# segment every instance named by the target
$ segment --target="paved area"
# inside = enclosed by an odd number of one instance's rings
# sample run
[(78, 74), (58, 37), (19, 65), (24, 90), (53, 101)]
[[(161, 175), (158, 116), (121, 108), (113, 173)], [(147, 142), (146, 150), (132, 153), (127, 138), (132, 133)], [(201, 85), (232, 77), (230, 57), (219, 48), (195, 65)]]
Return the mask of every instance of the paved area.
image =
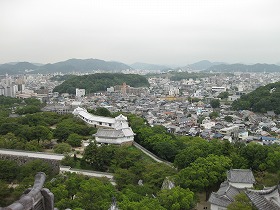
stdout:
[(24, 156), (36, 158), (48, 159), (57, 160), (62, 160), (64, 157), (64, 155), (54, 154), (38, 152), (29, 152), (25, 151), (13, 150), (0, 149), (0, 154), (10, 155), (19, 156)]
[(61, 173), (65, 172), (76, 173), (81, 174), (86, 176), (95, 177), (99, 178), (104, 177), (108, 178), (110, 180), (111, 184), (116, 185), (115, 180), (114, 182), (114, 178), (113, 175), (115, 174), (109, 173), (108, 173), (96, 171), (87, 170), (75, 169), (68, 166), (60, 166), (60, 171)]

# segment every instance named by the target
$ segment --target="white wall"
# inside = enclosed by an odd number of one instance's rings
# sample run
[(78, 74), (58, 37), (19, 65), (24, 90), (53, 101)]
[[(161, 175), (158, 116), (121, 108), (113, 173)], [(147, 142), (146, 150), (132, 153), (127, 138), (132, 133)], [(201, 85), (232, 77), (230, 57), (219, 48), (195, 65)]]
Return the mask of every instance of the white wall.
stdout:
[(211, 204), (210, 209), (213, 210), (226, 210), (226, 208), (215, 205), (216, 204)]
[(239, 189), (246, 188), (253, 188), (253, 184), (243, 183), (235, 183), (229, 182), (229, 184), (237, 188), (241, 188)]
[(95, 137), (96, 141), (99, 143), (115, 144), (121, 144), (127, 142), (132, 142), (134, 140), (134, 136), (130, 136), (132, 137), (124, 137), (115, 139), (114, 137), (114, 139), (110, 138), (105, 138)]

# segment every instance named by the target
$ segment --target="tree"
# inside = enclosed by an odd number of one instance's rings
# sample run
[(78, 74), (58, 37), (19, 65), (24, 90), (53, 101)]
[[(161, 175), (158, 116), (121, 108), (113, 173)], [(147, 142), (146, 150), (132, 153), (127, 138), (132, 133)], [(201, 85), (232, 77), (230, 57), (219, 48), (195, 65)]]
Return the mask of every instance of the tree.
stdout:
[(74, 199), (74, 195), (75, 195), (79, 192), (80, 188), (80, 184), (84, 179), (84, 177), (76, 174), (72, 174), (68, 176), (65, 182), (66, 189), (68, 192), (68, 197), (72, 199), (72, 200)]
[(158, 143), (154, 145), (153, 149), (158, 156), (166, 160), (173, 162), (176, 154), (177, 154), (178, 150), (176, 147), (175, 143), (172, 141), (164, 141), (162, 142), (158, 142)]
[(206, 150), (203, 149), (205, 148), (199, 148), (195, 145), (191, 146), (189, 146), (185, 149), (179, 152), (176, 156), (174, 161), (174, 165), (180, 169), (187, 167), (198, 158), (200, 157), (204, 157), (208, 155)]
[(42, 111), (40, 109), (40, 107), (33, 105), (25, 105), (27, 106), (19, 107), (17, 108), (15, 112), (16, 113), (20, 115), (27, 114), (31, 114)]
[(66, 166), (75, 167), (76, 163), (76, 162), (73, 157), (72, 157), (68, 154), (64, 155), (66, 156), (61, 160), (61, 165)]
[(98, 147), (96, 141), (93, 141), (85, 148), (84, 153), (82, 160), (83, 161), (90, 165), (90, 166), (94, 167), (95, 163), (97, 162), (96, 155), (98, 151)]
[(210, 118), (213, 119), (217, 118), (219, 115), (219, 113), (217, 112), (211, 112), (209, 115)]
[(141, 159), (142, 155), (142, 153), (138, 150), (131, 147), (121, 146), (123, 147), (116, 147), (115, 149), (114, 160), (113, 158), (112, 164), (116, 167), (125, 169), (129, 169), (130, 167), (134, 166), (137, 161)]
[(54, 137), (61, 141), (66, 140), (72, 132), (71, 131), (70, 129), (61, 125), (62, 126), (58, 125), (54, 131)]
[(55, 196), (55, 202), (56, 202), (68, 197), (68, 192), (65, 185), (58, 185), (58, 186), (51, 189), (52, 192)]
[(75, 133), (73, 133), (69, 135), (66, 142), (72, 146), (73, 147), (80, 147), (82, 142), (83, 137)]
[(269, 152), (265, 162), (267, 170), (271, 172), (277, 172), (280, 168), (279, 162), (280, 158), (280, 151), (272, 151), (274, 152)]
[(103, 107), (99, 107), (95, 110), (94, 114), (97, 115), (107, 117), (111, 117), (111, 112), (107, 109)]
[(197, 159), (186, 168), (181, 170), (176, 177), (176, 183), (180, 184), (184, 188), (189, 188), (193, 191), (198, 191), (207, 190), (211, 187), (222, 181), (226, 178), (226, 172), (232, 166), (231, 161), (228, 157), (222, 156), (212, 155), (212, 154), (204, 158), (201, 157)]
[(225, 115), (224, 120), (228, 122), (232, 122), (233, 120), (234, 119), (230, 116), (226, 116)]
[(118, 169), (115, 171), (114, 178), (116, 180), (118, 189), (122, 189), (126, 186), (131, 184), (134, 185), (136, 184), (138, 180), (136, 175), (131, 171), (126, 169)]
[(10, 190), (8, 186), (8, 184), (1, 180), (0, 181), (0, 199), (1, 197), (0, 202), (0, 206), (7, 206), (8, 204), (8, 202), (7, 201), (10, 195)]
[(180, 187), (177, 186), (177, 187), (171, 189), (161, 190), (158, 194), (158, 198), (162, 206), (167, 209), (172, 210), (188, 210), (193, 209), (193, 208), (195, 205), (195, 196), (193, 192), (192, 192), (188, 189), (184, 189)]
[(247, 197), (245, 193), (243, 193), (243, 192), (235, 196), (235, 201), (228, 205), (227, 208), (229, 210), (257, 210), (250, 201), (248, 197)]
[(20, 169), (20, 173), (16, 174), (18, 175), (20, 180), (22, 180), (26, 177), (32, 177), (34, 181), (34, 177), (37, 173), (38, 172), (43, 172), (49, 176), (50, 176), (54, 175), (52, 171), (52, 166), (48, 163), (42, 160), (38, 159), (37, 160), (31, 161), (23, 165)]
[(112, 199), (112, 197), (116, 194), (114, 186), (112, 185), (107, 181), (101, 181), (97, 179), (93, 178), (90, 178), (92, 179), (82, 181), (80, 184), (80, 189), (77, 193), (77, 197), (75, 200), (80, 203), (85, 210), (97, 210), (108, 209), (111, 203)]
[(175, 174), (175, 169), (172, 168), (162, 163), (152, 163), (154, 164), (149, 164), (145, 165), (144, 172), (143, 170), (142, 175), (144, 183), (147, 183), (150, 187), (156, 191), (161, 187), (163, 182), (165, 178), (171, 176)]
[(250, 142), (246, 147), (242, 147), (239, 152), (240, 152), (240, 155), (245, 158), (248, 162), (248, 166), (254, 170), (259, 170), (262, 168), (259, 166), (263, 165), (264, 167), (264, 160), (266, 160), (268, 153), (268, 147), (263, 147), (265, 146), (256, 143)]
[(39, 145), (40, 140), (50, 140), (52, 137), (52, 133), (50, 129), (44, 126), (35, 126), (30, 129), (30, 140), (37, 140)]
[(0, 174), (1, 180), (6, 180), (4, 181), (10, 182), (16, 179), (17, 176), (19, 172), (20, 167), (19, 167), (15, 161), (9, 160), (0, 160)]
[(99, 147), (97, 146), (96, 141), (93, 141), (86, 147), (83, 158), (82, 160), (91, 166), (93, 170), (107, 171), (111, 164), (112, 164), (112, 160), (114, 156), (115, 151), (115, 147), (112, 145), (103, 145)]
[(225, 92), (223, 92), (219, 93), (218, 98), (224, 99), (228, 98), (229, 94), (226, 90)]
[(68, 153), (71, 151), (71, 146), (67, 143), (60, 143), (54, 146), (54, 152), (57, 153), (61, 154)]
[(211, 100), (210, 104), (212, 108), (219, 108), (220, 106), (220, 100), (218, 99), (215, 99)]
[(140, 201), (136, 202), (135, 201), (131, 201), (127, 199), (122, 200), (119, 204), (120, 209), (125, 210), (135, 210), (133, 209), (142, 210), (148, 210), (152, 209), (157, 210), (167, 210), (167, 209), (161, 206), (158, 200), (158, 199), (155, 198), (143, 197)]

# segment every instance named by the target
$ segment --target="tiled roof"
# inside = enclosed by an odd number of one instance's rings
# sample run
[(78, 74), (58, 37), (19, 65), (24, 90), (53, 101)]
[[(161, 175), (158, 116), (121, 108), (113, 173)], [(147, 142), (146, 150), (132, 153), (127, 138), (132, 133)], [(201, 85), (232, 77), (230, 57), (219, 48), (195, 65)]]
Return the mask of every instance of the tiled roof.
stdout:
[(96, 134), (94, 135), (98, 137), (102, 137), (113, 138), (124, 137), (124, 135), (122, 131), (120, 130), (111, 129), (107, 129), (99, 128)]
[[(264, 196), (272, 193), (275, 196), (279, 196), (280, 190), (280, 185), (276, 186), (266, 189), (262, 190), (244, 189), (239, 189), (230, 185), (229, 185), (228, 181), (226, 181), (222, 183), (219, 189), (216, 193), (213, 192), (210, 197), (208, 201), (212, 204), (214, 204), (222, 207), (226, 207), (231, 203), (234, 201), (235, 196), (242, 192), (245, 192), (248, 197), (255, 207), (259, 210), (280, 210), (280, 205), (279, 200), (280, 199), (275, 197), (275, 200), (270, 200), (266, 198)], [(275, 191), (277, 191), (277, 194), (275, 194)]]
[(251, 184), (255, 183), (255, 179), (253, 174), (251, 170), (249, 169), (232, 169), (227, 172), (227, 178), (229, 182), (238, 183), (247, 183)]
[(259, 194), (256, 192), (249, 191), (245, 191), (246, 194), (251, 201), (258, 210), (280, 210), (280, 207), (275, 204), (272, 202), (268, 200), (263, 196)]
[(214, 204), (218, 206), (227, 207), (232, 201), (231, 202), (228, 198), (220, 196), (216, 193), (211, 193), (211, 195), (208, 201), (209, 202), (212, 204)]
[(95, 135), (95, 136), (100, 137), (112, 138), (129, 137), (134, 135), (134, 134), (131, 128), (129, 127), (130, 128), (125, 128), (120, 130), (110, 129), (103, 128), (99, 128), (96, 134)]
[(241, 192), (241, 190), (237, 188), (230, 185), (229, 184), (226, 180), (225, 182), (221, 183), (219, 190), (215, 193), (213, 192), (210, 197), (208, 201), (212, 204), (219, 205), (217, 206), (227, 207), (230, 203), (234, 201), (234, 197)]

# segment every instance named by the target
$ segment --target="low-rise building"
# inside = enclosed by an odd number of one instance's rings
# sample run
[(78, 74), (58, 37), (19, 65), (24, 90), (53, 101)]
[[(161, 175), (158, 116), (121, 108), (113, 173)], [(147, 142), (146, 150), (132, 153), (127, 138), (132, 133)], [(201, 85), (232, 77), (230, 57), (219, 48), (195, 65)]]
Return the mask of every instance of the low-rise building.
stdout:
[(87, 110), (80, 107), (77, 107), (73, 112), (73, 114), (77, 116), (87, 123), (88, 124), (95, 127), (98, 127), (98, 130), (96, 134), (94, 134), (96, 142), (102, 144), (107, 144), (130, 145), (133, 143), (134, 139), (134, 134), (131, 128), (128, 124), (127, 117), (123, 116), (122, 114), (114, 118), (98, 116), (88, 113)]

